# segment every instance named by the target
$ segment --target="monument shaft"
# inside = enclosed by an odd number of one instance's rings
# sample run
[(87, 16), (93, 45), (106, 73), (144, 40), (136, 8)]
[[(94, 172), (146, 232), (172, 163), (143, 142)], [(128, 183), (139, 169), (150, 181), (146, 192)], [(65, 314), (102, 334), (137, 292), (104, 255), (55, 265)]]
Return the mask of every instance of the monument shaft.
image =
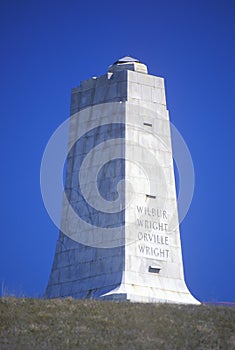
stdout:
[(166, 106), (164, 82), (163, 78), (149, 75), (145, 65), (130, 57), (125, 57), (110, 67), (106, 75), (82, 82), (80, 86), (72, 90), (71, 105), (71, 116), (69, 136), (69, 148), (66, 169), (66, 179), (60, 235), (57, 244), (54, 261), (45, 296), (51, 298), (71, 296), (75, 298), (94, 298), (116, 300), (125, 300), (141, 302), (170, 302), (195, 304), (199, 303), (188, 291), (184, 278), (174, 174), (169, 116)]

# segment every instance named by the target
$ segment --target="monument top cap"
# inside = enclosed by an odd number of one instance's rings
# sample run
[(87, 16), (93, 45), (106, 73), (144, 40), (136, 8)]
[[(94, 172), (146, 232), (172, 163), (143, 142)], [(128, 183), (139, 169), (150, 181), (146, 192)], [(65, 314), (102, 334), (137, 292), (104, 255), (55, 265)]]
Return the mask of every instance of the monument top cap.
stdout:
[(130, 56), (126, 56), (121, 58), (108, 68), (108, 72), (110, 72), (112, 73), (116, 71), (126, 70), (130, 70), (143, 73), (148, 73), (148, 70), (146, 65), (142, 63), (137, 59)]
[(126, 56), (122, 58), (121, 58), (113, 64), (117, 64), (120, 63), (135, 62), (140, 63), (140, 62), (139, 60), (134, 58), (130, 56)]

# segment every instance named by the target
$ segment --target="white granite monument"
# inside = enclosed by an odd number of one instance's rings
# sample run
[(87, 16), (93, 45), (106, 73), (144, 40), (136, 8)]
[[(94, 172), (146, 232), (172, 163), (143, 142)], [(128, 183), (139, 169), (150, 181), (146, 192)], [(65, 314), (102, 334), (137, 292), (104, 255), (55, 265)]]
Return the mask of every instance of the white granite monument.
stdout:
[(164, 78), (149, 75), (146, 65), (131, 57), (124, 57), (109, 67), (108, 73), (98, 78), (94, 77), (81, 83), (79, 87), (72, 89), (68, 155), (66, 165), (66, 176), (60, 235), (57, 243), (54, 261), (45, 295), (49, 298), (54, 298), (71, 296), (75, 298), (92, 298), (114, 300), (125, 300), (135, 302), (165, 302), (199, 304), (186, 287), (184, 277), (172, 153), (170, 125), (165, 96)]

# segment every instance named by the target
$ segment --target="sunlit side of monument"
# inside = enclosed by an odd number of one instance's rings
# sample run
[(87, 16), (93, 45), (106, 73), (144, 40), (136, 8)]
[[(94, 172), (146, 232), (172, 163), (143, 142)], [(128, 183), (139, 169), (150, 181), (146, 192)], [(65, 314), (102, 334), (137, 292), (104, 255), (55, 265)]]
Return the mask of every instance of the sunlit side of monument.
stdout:
[[(166, 106), (164, 82), (163, 78), (149, 75), (146, 66), (131, 57), (124, 57), (109, 67), (108, 73), (98, 78), (92, 78), (82, 82), (80, 86), (72, 90), (71, 103), (71, 119), (69, 137), (69, 151), (67, 160), (65, 189), (66, 199), (63, 203), (63, 207), (60, 236), (57, 243), (55, 256), (45, 296), (51, 298), (71, 296), (75, 298), (93, 298), (115, 300), (126, 300), (136, 302), (164, 302), (198, 304), (187, 288), (184, 277), (174, 174), (169, 116)], [(71, 213), (71, 208), (78, 218), (76, 221)]]

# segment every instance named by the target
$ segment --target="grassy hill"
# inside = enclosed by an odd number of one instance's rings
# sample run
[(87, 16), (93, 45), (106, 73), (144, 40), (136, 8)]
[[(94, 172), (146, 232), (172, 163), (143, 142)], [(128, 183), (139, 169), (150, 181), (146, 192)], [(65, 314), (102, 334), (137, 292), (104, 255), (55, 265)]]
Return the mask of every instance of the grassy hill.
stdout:
[(171, 350), (178, 349), (201, 349), (205, 350), (220, 349), (230, 350), (235, 349), (235, 307), (206, 305), (194, 306), (166, 304), (147, 304), (90, 300), (56, 299), (52, 300), (17, 298), (0, 298), (0, 349), (34, 350), (41, 349), (93, 349), (125, 349), (130, 350), (147, 349), (167, 349)]

